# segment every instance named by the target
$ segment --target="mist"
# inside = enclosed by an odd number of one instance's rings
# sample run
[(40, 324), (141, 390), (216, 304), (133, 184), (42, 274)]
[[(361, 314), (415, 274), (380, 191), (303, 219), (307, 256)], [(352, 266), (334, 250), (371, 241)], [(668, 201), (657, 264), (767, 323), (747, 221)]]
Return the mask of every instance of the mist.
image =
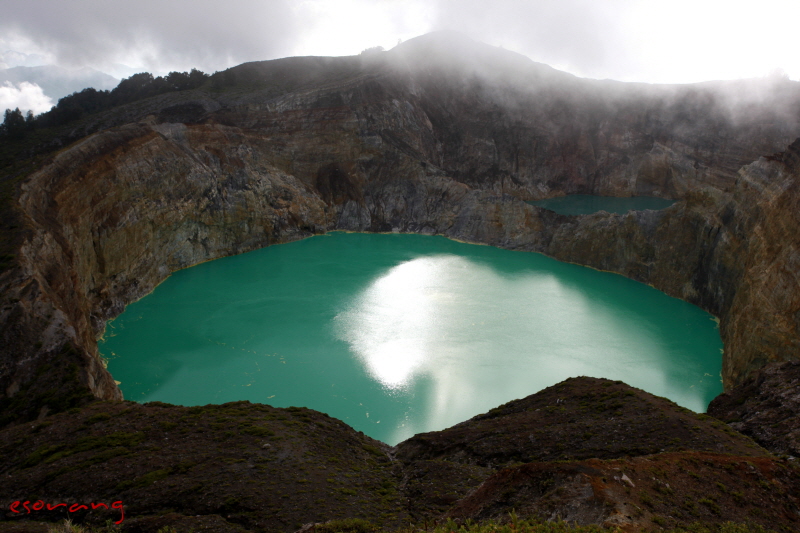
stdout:
[[(0, 69), (53, 65), (70, 69), (90, 67), (119, 79), (145, 70), (156, 75), (196, 68), (210, 74), (246, 62), (306, 55), (331, 56), (353, 55), (377, 45), (389, 50), (410, 39), (437, 30), (456, 30), (478, 41), (503, 48), (578, 77), (644, 83), (673, 84), (766, 77), (772, 72), (781, 72), (791, 79), (800, 78), (800, 62), (795, 55), (800, 39), (793, 26), (796, 4), (783, 0), (764, 0), (756, 7), (713, 0), (701, 3), (679, 0), (666, 5), (625, 0), (609, 0), (599, 3), (588, 0), (538, 1), (500, 0), (490, 5), (476, 0), (384, 0), (378, 3), (366, 0), (230, 0), (224, 3), (207, 0), (177, 0), (167, 3), (145, 0), (135, 3), (118, 0), (29, 1), (7, 0), (0, 7)], [(43, 105), (32, 88), (19, 86), (20, 80), (36, 84), (36, 80), (0, 79), (14, 84), (5, 90), (7, 105)], [(57, 99), (43, 87), (45, 95)]]
[(26, 82), (22, 82), (17, 85), (7, 82), (0, 86), (0, 109), (11, 109), (20, 108), (24, 113), (30, 110), (35, 114), (46, 112), (53, 106), (55, 102), (43, 93), (42, 88), (37, 85)]
[(486, 43), (518, 52), (534, 60), (582, 77), (656, 83), (683, 83), (763, 76), (780, 67), (793, 79), (800, 77), (800, 63), (795, 54), (799, 39), (793, 25), (798, 7), (784, 0), (763, 0), (757, 7), (714, 0), (700, 3), (678, 0), (667, 5), (623, 0), (609, 0), (599, 3), (588, 0), (538, 1), (500, 0), (489, 5), (475, 0), (402, 0), (369, 1), (365, 0), (269, 0), (232, 0), (222, 3), (205, 0), (177, 0), (167, 3), (145, 0), (135, 3), (113, 0), (40, 1), (6, 0), (0, 8), (0, 46), (6, 66), (52, 63), (71, 68), (88, 66), (106, 72), (116, 64), (144, 68), (155, 73), (196, 68), (210, 73), (245, 62), (297, 55), (350, 56), (375, 45), (390, 49), (399, 42), (436, 30), (457, 30)]

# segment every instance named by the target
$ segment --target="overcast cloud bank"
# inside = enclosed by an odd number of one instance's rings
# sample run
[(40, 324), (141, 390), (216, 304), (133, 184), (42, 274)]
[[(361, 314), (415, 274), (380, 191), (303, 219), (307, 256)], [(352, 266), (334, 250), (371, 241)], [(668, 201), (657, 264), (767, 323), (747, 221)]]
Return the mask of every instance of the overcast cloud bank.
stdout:
[(685, 83), (711, 80), (761, 77), (780, 67), (793, 79), (800, 79), (800, 34), (794, 26), (800, 12), (800, 5), (790, 0), (762, 0), (758, 4), (725, 2), (721, 0), (675, 0), (671, 3), (625, 0), (500, 0), (490, 3), (474, 0), (238, 0), (185, 0), (128, 2), (121, 0), (5, 0), (0, 6), (0, 51), (7, 51), (0, 60), (7, 66), (53, 64), (70, 68), (89, 66), (114, 75), (123, 65), (138, 66), (155, 73), (199, 69), (209, 73), (249, 61), (265, 60), (295, 55), (353, 55), (378, 44), (388, 50), (403, 40), (440, 29), (454, 29), (493, 46), (502, 46), (577, 76), (657, 83)]

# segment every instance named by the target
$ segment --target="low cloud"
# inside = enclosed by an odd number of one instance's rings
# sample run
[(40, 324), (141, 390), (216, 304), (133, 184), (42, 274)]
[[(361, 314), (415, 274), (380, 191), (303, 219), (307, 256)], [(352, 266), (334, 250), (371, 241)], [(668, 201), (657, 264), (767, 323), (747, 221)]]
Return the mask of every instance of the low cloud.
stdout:
[(663, 83), (686, 83), (712, 80), (761, 77), (777, 67), (784, 69), (792, 79), (800, 78), (800, 68), (796, 56), (799, 40), (795, 26), (797, 7), (785, 0), (761, 0), (756, 8), (747, 3), (733, 3), (722, 0), (674, 0), (670, 2), (643, 2), (632, 0), (561, 0), (557, 1), (499, 0), (489, 3), (476, 0), (433, 0), (437, 8), (436, 29), (457, 29), (479, 40), (519, 52), (534, 60), (583, 77)]
[(9, 49), (26, 51), (13, 43), (33, 43), (50, 56), (55, 64), (66, 67), (80, 67), (90, 65), (101, 71), (115, 63), (144, 67), (151, 71), (186, 70), (196, 67), (206, 71), (212, 71), (245, 62), (289, 55), (299, 29), (290, 0), (227, 0), (224, 4), (210, 0), (174, 0), (166, 3), (158, 0), (141, 0), (137, 2), (126, 2), (102, 0), (78, 0), (49, 2), (44, 10), (41, 3), (27, 0), (9, 0), (3, 3), (3, 19), (0, 28)]
[(499, 45), (578, 76), (647, 82), (678, 83), (763, 76), (778, 66), (784, 68), (792, 79), (800, 78), (795, 7), (786, 0), (761, 0), (756, 9), (746, 3), (733, 3), (722, 0), (674, 0), (670, 3), (629, 0), (499, 0), (489, 3), (477, 0), (200, 0), (137, 0), (3, 0), (0, 4), (0, 62), (8, 66), (54, 64), (69, 68), (88, 66), (119, 77), (131, 71), (123, 65), (157, 73), (195, 68), (211, 72), (246, 62), (296, 55), (351, 55), (378, 44), (389, 50), (400, 39), (406, 40), (433, 30), (453, 29), (492, 45)]
[(518, 0), (505, 0), (489, 3), (478, 0), (437, 0), (437, 18), (434, 23), (436, 29), (449, 29), (463, 32), (478, 40), (519, 52), (536, 61), (583, 76), (594, 77), (613, 77), (622, 75), (617, 66), (630, 64), (632, 50), (625, 48), (620, 20), (624, 2), (617, 0), (598, 2), (590, 0), (561, 0), (557, 2), (533, 2)]
[[(19, 66), (30, 67), (43, 65), (47, 63), (47, 58), (41, 54), (28, 54), (12, 50), (7, 50), (0, 54), (0, 68), (11, 68)], [(0, 40), (0, 46), (7, 44)]]
[(35, 84), (26, 82), (22, 82), (17, 85), (7, 82), (0, 86), (0, 110), (19, 108), (24, 114), (29, 110), (36, 114), (49, 111), (54, 104), (52, 100), (42, 92), (42, 88)]

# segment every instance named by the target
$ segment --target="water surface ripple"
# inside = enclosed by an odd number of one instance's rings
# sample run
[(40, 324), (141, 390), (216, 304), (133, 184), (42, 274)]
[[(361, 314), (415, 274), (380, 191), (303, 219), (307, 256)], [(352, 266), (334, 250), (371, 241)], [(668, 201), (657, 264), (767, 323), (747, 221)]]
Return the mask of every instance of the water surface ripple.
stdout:
[(328, 413), (372, 437), (394, 444), (419, 432), (445, 428), (515, 398), (522, 398), (568, 377), (584, 375), (622, 380), (696, 411), (704, 411), (709, 401), (720, 392), (721, 341), (713, 317), (696, 307), (621, 276), (556, 261), (542, 255), (467, 244), (431, 236), (332, 233), (198, 265), (175, 274), (109, 324), (101, 350), (127, 399), (191, 405), (247, 400), (279, 406), (305, 406)]

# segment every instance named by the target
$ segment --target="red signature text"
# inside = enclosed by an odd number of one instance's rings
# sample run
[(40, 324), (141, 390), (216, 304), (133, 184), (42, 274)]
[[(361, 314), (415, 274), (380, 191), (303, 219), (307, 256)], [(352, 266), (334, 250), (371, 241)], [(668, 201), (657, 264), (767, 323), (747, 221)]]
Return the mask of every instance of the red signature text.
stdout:
[[(83, 510), (95, 510), (99, 508), (109, 509), (109, 505), (101, 502), (97, 503), (90, 503), (87, 505), (81, 504), (77, 504), (58, 503), (54, 504), (46, 503), (40, 499), (35, 502), (27, 501), (22, 502), (18, 501), (13, 502), (9, 507), (11, 512), (16, 513), (23, 513), (19, 506), (23, 507), (27, 515), (34, 511), (39, 511), (43, 510), (52, 511), (62, 507), (70, 513), (74, 513)], [(120, 519), (114, 523), (119, 524), (124, 521), (124, 508), (122, 500), (111, 503), (111, 508), (119, 510), (121, 514)]]

